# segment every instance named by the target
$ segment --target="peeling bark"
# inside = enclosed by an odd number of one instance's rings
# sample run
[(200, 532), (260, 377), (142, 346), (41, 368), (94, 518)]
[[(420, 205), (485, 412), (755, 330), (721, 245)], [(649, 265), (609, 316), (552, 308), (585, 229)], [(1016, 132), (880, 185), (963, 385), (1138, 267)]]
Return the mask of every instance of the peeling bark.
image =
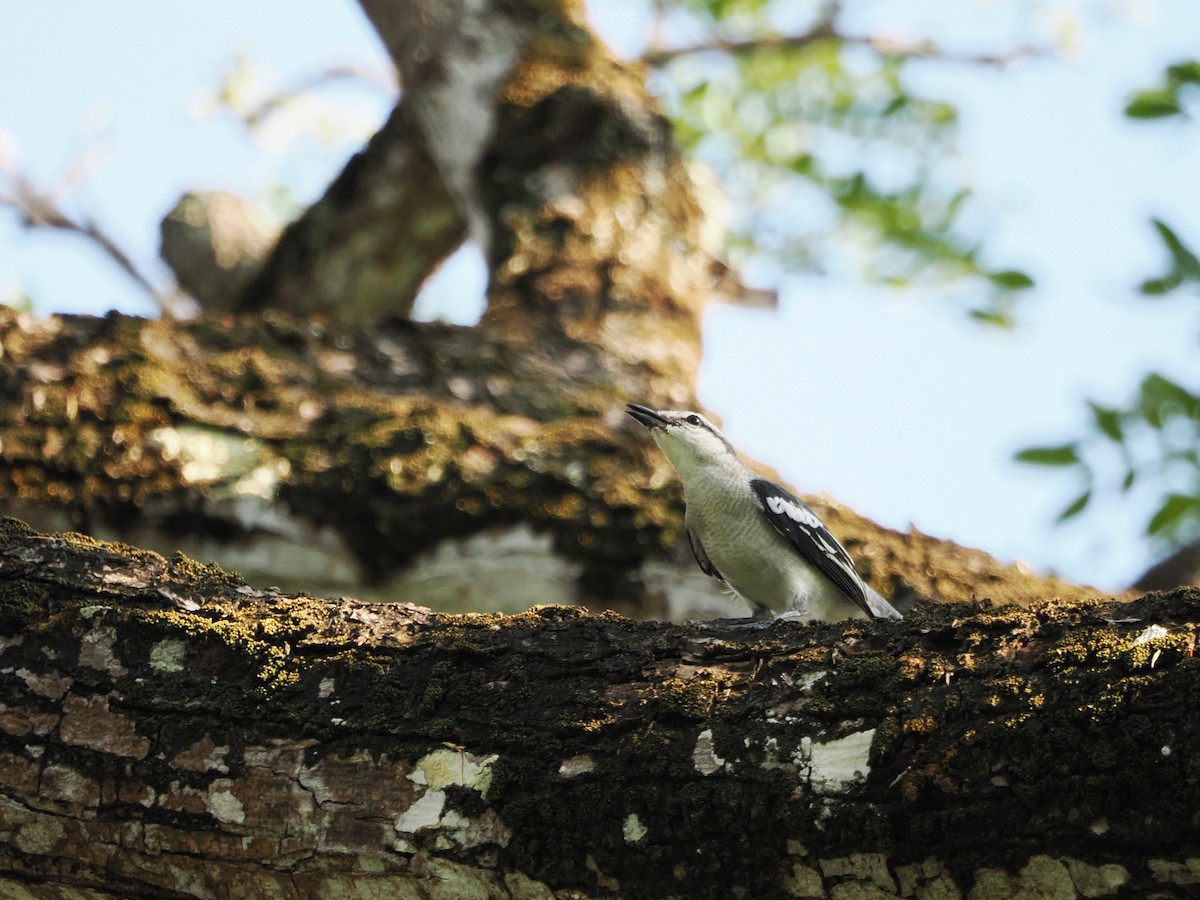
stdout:
[(1028, 610), (924, 604), (903, 621), (782, 627), (753, 639), (716, 630), (653, 625), (556, 606), (517, 616), (435, 614), (414, 606), (375, 606), (256, 590), (214, 567), (69, 535), (41, 535), (9, 519), (0, 530), (0, 886), (46, 897), (53, 883), (125, 897), (848, 897), (1188, 896), (1197, 880), (1200, 722), (1190, 712), (1200, 680), (1195, 648), (1200, 592), (1188, 589), (1125, 603), (1041, 604)]

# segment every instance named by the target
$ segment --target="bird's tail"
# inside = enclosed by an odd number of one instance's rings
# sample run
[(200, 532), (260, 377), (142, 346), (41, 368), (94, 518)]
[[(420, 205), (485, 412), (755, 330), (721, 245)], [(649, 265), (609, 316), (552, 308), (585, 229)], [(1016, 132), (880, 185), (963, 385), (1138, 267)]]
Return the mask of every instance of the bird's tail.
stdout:
[(868, 585), (863, 584), (866, 589), (866, 601), (872, 612), (877, 618), (883, 618), (902, 619), (901, 613), (897, 610), (885, 599)]

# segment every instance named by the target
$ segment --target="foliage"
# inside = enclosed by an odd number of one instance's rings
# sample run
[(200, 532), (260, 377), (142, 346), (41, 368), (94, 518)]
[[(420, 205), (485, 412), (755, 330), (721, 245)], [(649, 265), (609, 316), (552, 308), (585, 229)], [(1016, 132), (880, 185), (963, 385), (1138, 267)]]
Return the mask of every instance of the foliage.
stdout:
[[(991, 324), (1010, 325), (1013, 296), (1033, 286), (1029, 275), (1012, 269), (992, 270), (965, 223), (972, 202), (969, 188), (956, 175), (956, 108), (944, 100), (920, 95), (909, 87), (906, 72), (914, 59), (950, 57), (929, 44), (905, 46), (841, 32), (835, 6), (815, 10), (807, 21), (797, 23), (795, 5), (768, 0), (679, 0), (658, 5), (676, 32), (699, 36), (690, 46), (649, 51), (648, 61), (662, 65), (660, 80), (679, 139), (688, 153), (716, 169), (736, 211), (731, 222), (735, 263), (751, 258), (789, 267), (828, 268), (855, 265), (871, 280), (896, 287), (918, 282), (960, 289), (985, 298), (973, 315)], [(990, 65), (1007, 60), (980, 57), (965, 61)]]
[(1125, 115), (1133, 119), (1154, 119), (1175, 116), (1186, 116), (1186, 102), (1193, 98), (1200, 85), (1200, 60), (1187, 60), (1167, 66), (1162, 85), (1137, 91), (1130, 99), (1125, 108)]
[(1089, 401), (1090, 431), (1082, 437), (1066, 444), (1026, 448), (1017, 454), (1017, 460), (1026, 464), (1060, 468), (1075, 473), (1083, 488), (1059, 515), (1062, 522), (1082, 513), (1110, 475), (1113, 487), (1126, 494), (1139, 484), (1147, 484), (1158, 493), (1157, 508), (1145, 527), (1147, 534), (1169, 546), (1183, 544), (1200, 533), (1200, 395), (1159, 374), (1153, 372), (1145, 377), (1129, 402), (1116, 408)]
[[(1060, 522), (1072, 518), (1088, 508), (1102, 471), (1115, 471), (1118, 490), (1125, 495), (1137, 484), (1145, 485), (1156, 494), (1155, 509), (1145, 526), (1146, 533), (1166, 547), (1181, 546), (1200, 535), (1200, 383), (1191, 389), (1153, 371), (1145, 376), (1129, 402), (1114, 408), (1089, 401), (1090, 429), (1083, 437), (1063, 445), (1025, 448), (1016, 455), (1017, 461), (1033, 465), (1061, 467), (1075, 472), (1084, 489), (1061, 513)], [(1200, 88), (1200, 61), (1186, 61), (1167, 66), (1162, 85), (1136, 92), (1125, 106), (1125, 115), (1136, 121), (1186, 115), (1186, 95)], [(1159, 218), (1151, 221), (1167, 255), (1166, 271), (1140, 283), (1141, 294), (1157, 298), (1187, 288), (1200, 287), (1200, 260), (1173, 228)]]
[(1200, 282), (1200, 261), (1167, 224), (1158, 219), (1152, 219), (1153, 224), (1168, 254), (1168, 269), (1164, 274), (1146, 280), (1139, 286), (1142, 293), (1151, 296), (1160, 296), (1171, 292), (1190, 282)]

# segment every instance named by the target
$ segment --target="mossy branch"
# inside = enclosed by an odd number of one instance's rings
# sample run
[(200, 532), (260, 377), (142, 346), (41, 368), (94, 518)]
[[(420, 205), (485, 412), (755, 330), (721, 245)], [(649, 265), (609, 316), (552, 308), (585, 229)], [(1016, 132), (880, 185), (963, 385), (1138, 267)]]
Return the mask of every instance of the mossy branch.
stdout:
[(1048, 603), (1025, 609), (922, 604), (903, 621), (814, 626), (785, 624), (761, 636), (649, 623), (548, 606), (519, 616), (434, 614), (418, 607), (362, 604), (257, 590), (213, 567), (71, 535), (45, 535), (9, 519), (0, 526), (0, 781), (0, 878), (63, 883), (133, 896), (225, 896), (235, 880), (252, 896), (307, 896), (367, 878), (379, 891), (424, 891), (423, 896), (619, 896), (623, 897), (842, 896), (841, 885), (873, 886), (887, 896), (1000, 883), (1018, 891), (1065, 878), (1072, 890), (1186, 891), (1189, 858), (1200, 850), (1193, 812), (1200, 804), (1200, 722), (1189, 712), (1200, 683), (1195, 647), (1200, 591), (1182, 590), (1129, 603)]

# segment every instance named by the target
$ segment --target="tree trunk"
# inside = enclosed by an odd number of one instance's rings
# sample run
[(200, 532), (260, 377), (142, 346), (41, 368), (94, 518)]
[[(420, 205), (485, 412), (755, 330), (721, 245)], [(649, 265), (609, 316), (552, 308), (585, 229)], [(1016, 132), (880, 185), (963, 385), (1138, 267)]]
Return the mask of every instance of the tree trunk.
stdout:
[(435, 614), (415, 606), (374, 606), (255, 590), (217, 568), (75, 536), (39, 535), (11, 519), (0, 525), (0, 867), (4, 896), (545, 898), (558, 897), (1187, 897), (1199, 882), (1200, 722), (1192, 712), (1200, 677), (1194, 652), (1200, 592), (1188, 589), (1123, 604), (1042, 604), (1030, 609), (921, 605), (904, 621), (780, 627), (758, 635), (644, 623), (557, 606), (516, 616)]

